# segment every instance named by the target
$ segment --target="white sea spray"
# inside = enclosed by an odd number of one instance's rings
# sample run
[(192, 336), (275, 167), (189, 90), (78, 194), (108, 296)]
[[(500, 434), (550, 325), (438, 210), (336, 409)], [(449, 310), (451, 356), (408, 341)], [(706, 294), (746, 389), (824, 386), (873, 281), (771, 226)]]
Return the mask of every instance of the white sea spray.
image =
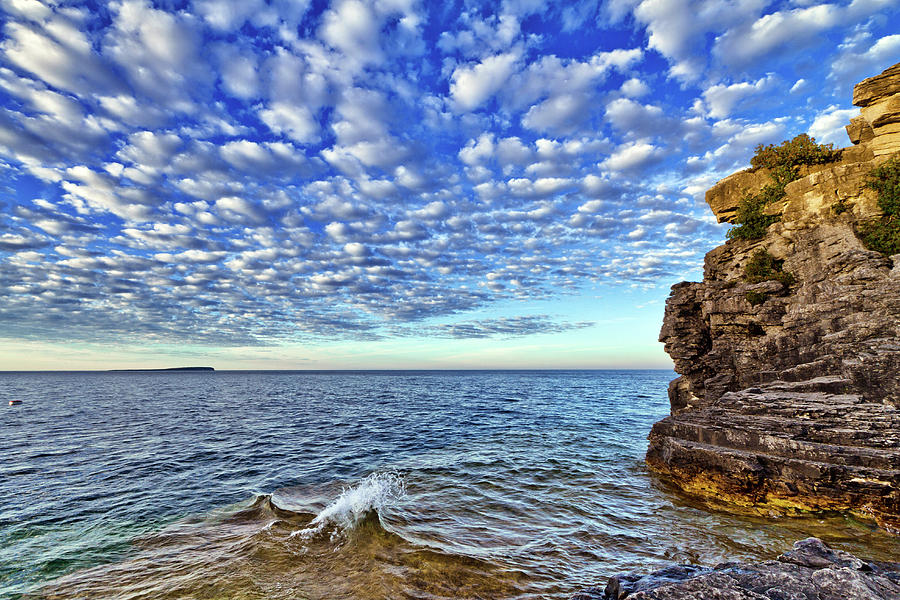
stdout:
[(316, 515), (306, 528), (293, 532), (290, 537), (312, 538), (333, 525), (332, 539), (344, 532), (349, 531), (372, 511), (377, 511), (389, 503), (405, 495), (405, 484), (399, 473), (389, 472), (377, 472), (369, 475), (357, 484), (343, 490), (339, 496)]

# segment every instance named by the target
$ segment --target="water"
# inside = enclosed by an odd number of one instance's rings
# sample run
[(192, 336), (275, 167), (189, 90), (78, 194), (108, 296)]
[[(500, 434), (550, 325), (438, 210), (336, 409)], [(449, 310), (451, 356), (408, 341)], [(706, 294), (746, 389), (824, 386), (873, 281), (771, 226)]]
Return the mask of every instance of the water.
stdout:
[[(567, 598), (577, 589), (603, 583), (609, 574), (633, 570), (649, 571), (675, 561), (711, 564), (727, 559), (771, 559), (799, 538), (816, 534), (838, 547), (876, 560), (900, 557), (900, 541), (864, 524), (841, 518), (765, 519), (715, 512), (673, 492), (647, 472), (642, 459), (650, 425), (667, 413), (666, 384), (674, 375), (667, 371), (525, 372), (291, 372), (139, 373), (0, 373), (0, 598), (157, 598), (312, 599)], [(6, 407), (10, 398), (23, 399), (23, 405)]]

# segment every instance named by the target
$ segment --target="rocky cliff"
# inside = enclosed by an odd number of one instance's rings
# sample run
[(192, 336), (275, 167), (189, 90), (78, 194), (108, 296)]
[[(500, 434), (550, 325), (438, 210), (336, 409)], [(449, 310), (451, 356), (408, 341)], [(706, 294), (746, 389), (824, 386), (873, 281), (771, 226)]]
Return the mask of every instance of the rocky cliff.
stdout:
[[(660, 338), (681, 376), (670, 384), (671, 415), (653, 426), (647, 458), (650, 467), (687, 492), (760, 511), (841, 510), (873, 519), (888, 529), (900, 530), (900, 254), (890, 256), (866, 248), (857, 235), (861, 227), (884, 214), (876, 192), (865, 185), (873, 170), (900, 155), (900, 64), (855, 86), (854, 102), (862, 111), (846, 128), (853, 145), (834, 154), (830, 163), (801, 166), (778, 200), (763, 210), (774, 221), (759, 239), (732, 239), (706, 255), (703, 281), (676, 284), (668, 300)], [(760, 168), (731, 175), (708, 191), (706, 199), (720, 222), (735, 222), (741, 199), (762, 190), (774, 177), (768, 169)], [(761, 261), (780, 276), (748, 277)]]

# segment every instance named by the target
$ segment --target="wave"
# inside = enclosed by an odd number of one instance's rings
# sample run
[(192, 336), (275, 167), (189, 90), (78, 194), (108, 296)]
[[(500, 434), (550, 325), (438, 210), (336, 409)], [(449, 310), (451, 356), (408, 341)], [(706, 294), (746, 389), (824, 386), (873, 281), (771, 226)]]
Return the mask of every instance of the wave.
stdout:
[[(457, 551), (409, 529), (404, 505), (398, 503), (407, 494), (404, 478), (396, 472), (377, 472), (342, 489), (336, 481), (283, 488), (171, 524), (133, 540), (133, 550), (118, 561), (72, 572), (36, 590), (35, 600), (78, 600), (84, 598), (116, 598), (120, 600), (162, 600), (172, 598), (267, 598), (272, 600), (346, 598), (350, 600), (368, 600), (386, 598), (421, 598), (431, 600), (451, 600), (459, 598), (518, 598), (534, 578), (509, 564)], [(382, 515), (397, 521), (385, 526)]]
[(404, 496), (406, 492), (404, 479), (397, 473), (389, 472), (371, 474), (355, 485), (342, 490), (339, 496), (318, 513), (305, 528), (292, 532), (291, 537), (310, 539), (329, 531), (333, 540), (353, 529), (359, 524), (377, 515), (382, 508)]

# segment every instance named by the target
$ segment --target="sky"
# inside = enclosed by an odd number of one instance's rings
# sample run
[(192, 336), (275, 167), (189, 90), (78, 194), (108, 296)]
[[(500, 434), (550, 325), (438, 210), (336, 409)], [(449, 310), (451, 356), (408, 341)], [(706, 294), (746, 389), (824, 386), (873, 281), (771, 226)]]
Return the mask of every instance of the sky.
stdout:
[(716, 180), (747, 166), (756, 144), (776, 143), (804, 132), (840, 147), (849, 145), (843, 126), (853, 114), (852, 85), (900, 61), (900, 3), (895, 0), (667, 0), (440, 2), (405, 0), (228, 0), (87, 2), (0, 0), (0, 370), (87, 369), (197, 365), (242, 369), (492, 368), (671, 368), (657, 337), (670, 285), (701, 278), (703, 255), (725, 239), (702, 197)]

